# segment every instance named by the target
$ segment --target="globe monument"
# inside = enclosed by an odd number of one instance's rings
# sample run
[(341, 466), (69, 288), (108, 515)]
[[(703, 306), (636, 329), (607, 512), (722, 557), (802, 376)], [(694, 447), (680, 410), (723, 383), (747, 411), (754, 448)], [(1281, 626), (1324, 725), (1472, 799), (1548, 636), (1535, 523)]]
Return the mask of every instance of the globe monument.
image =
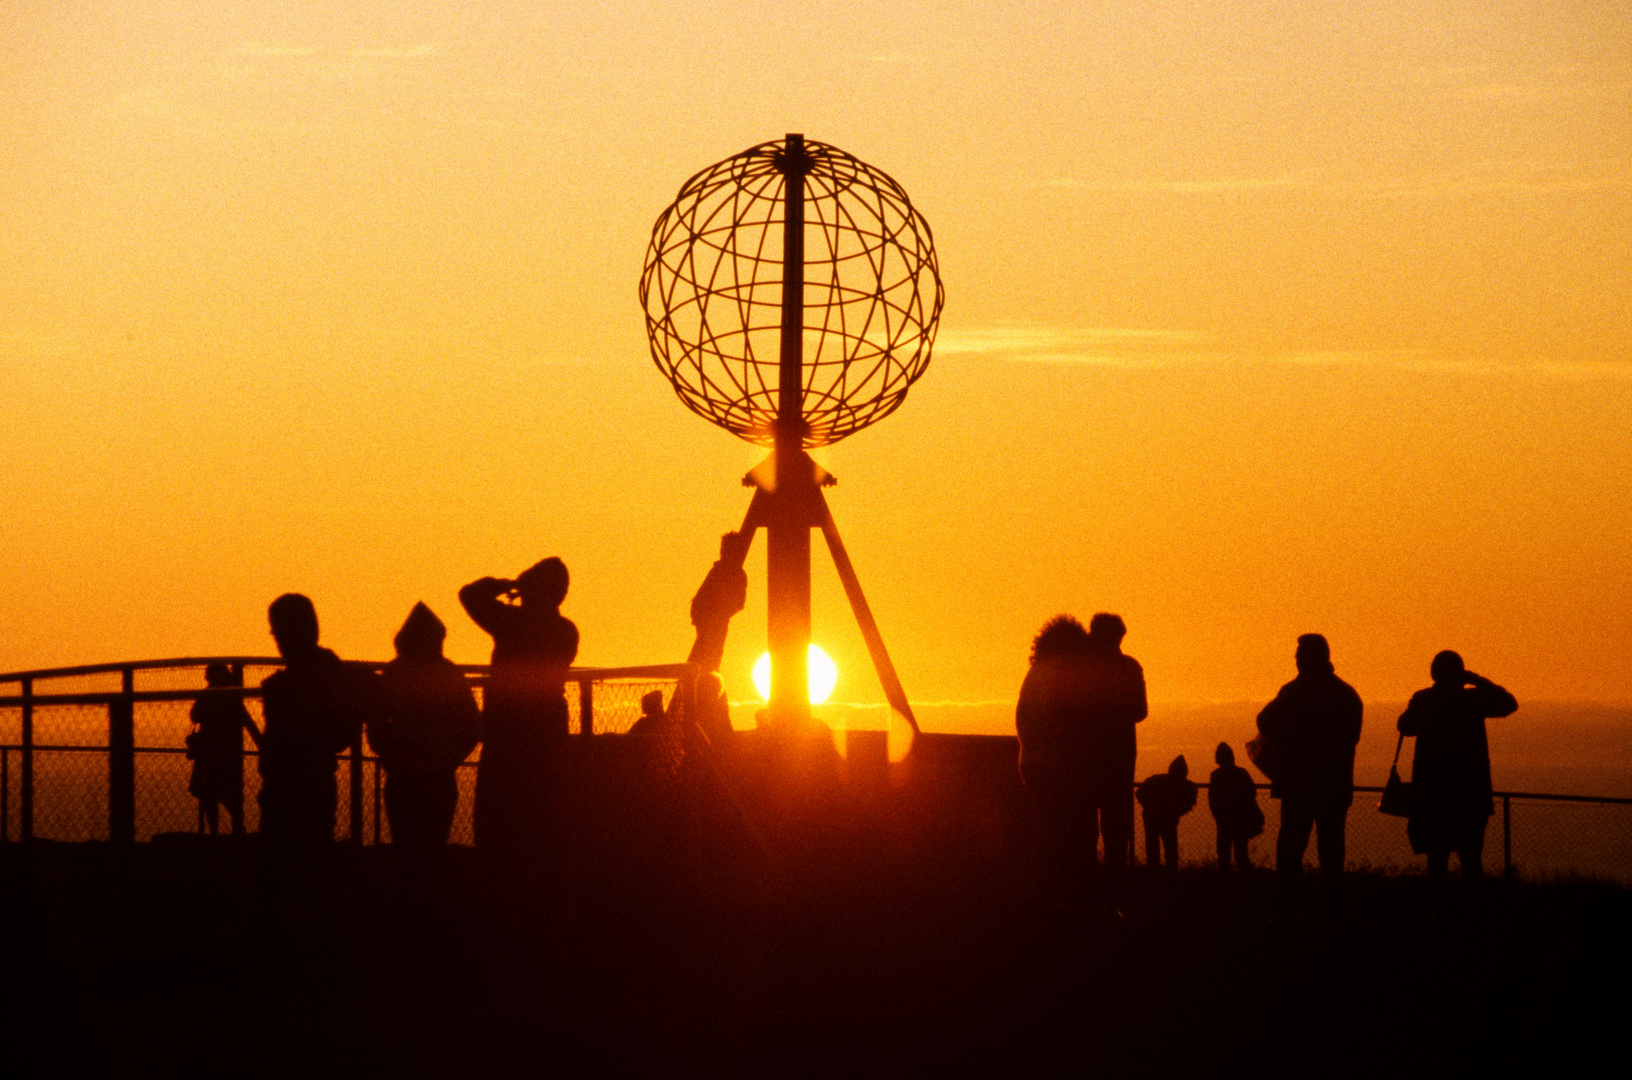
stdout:
[(767, 533), (768, 646), (771, 659), (769, 714), (773, 730), (796, 730), (810, 720), (807, 661), (811, 638), (811, 530), (821, 529), (891, 708), (916, 732), (918, 727), (822, 490), (836, 481), (809, 456), (810, 449), (831, 445), (883, 419), (900, 406), (929, 363), (944, 298), (930, 227), (894, 179), (836, 147), (791, 134), (744, 150), (692, 176), (655, 224), (639, 288), (653, 360), (689, 409), (723, 429), (772, 451), (743, 481), (755, 490), (741, 531), (751, 537), (762, 527)]

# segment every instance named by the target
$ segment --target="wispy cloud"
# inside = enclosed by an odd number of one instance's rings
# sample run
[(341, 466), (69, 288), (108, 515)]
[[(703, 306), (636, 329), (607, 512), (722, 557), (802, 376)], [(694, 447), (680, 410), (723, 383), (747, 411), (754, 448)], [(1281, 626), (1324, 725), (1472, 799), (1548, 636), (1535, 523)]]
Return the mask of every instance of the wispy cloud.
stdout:
[(1539, 360), (1505, 361), (1432, 349), (1256, 349), (1228, 346), (1209, 336), (1192, 332), (1131, 328), (1049, 328), (1032, 324), (948, 329), (937, 339), (936, 352), (1000, 362), (1069, 364), (1142, 369), (1233, 366), (1350, 369), (1493, 378), (1527, 377), (1561, 381), (1632, 380), (1632, 360), (1587, 362)]
[(1046, 187), (1105, 192), (1144, 192), (1207, 195), (1308, 188), (1316, 185), (1330, 170), (1323, 167), (1312, 167), (1299, 170), (1266, 175), (1243, 175), (1177, 179), (1119, 179), (1059, 177), (1045, 181)]
[(945, 329), (937, 336), (936, 351), (943, 354), (983, 356), (998, 359), (1029, 362), (1089, 364), (1105, 366), (1136, 367), (1170, 366), (1183, 359), (1194, 359), (1206, 345), (1205, 337), (1190, 332), (1144, 328), (1061, 328), (1019, 324), (982, 327)]

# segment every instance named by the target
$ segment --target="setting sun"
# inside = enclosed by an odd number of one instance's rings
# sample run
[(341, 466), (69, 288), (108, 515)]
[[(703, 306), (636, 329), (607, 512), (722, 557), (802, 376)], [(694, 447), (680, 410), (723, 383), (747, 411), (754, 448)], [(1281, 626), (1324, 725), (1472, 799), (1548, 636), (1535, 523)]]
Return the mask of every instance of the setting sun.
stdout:
[[(809, 646), (808, 659), (809, 697), (812, 704), (824, 703), (834, 690), (837, 678), (836, 664), (816, 643)], [(752, 675), (754, 684), (761, 697), (768, 701), (770, 697), (770, 673), (771, 669), (770, 654), (766, 652), (762, 654), (755, 664)]]

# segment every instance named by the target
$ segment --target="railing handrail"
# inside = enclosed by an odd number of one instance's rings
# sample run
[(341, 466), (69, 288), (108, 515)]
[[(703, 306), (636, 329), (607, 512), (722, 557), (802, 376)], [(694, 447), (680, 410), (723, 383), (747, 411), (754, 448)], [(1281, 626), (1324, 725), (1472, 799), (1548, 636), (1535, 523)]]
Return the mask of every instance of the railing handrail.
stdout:
[[(280, 656), (210, 656), (122, 662), (0, 673), (0, 683), (29, 681), (169, 668), (203, 667), (213, 664), (242, 665), (246, 667), (282, 667), (286, 661)], [(570, 667), (565, 681), (579, 682), (623, 678), (682, 678), (697, 672), (697, 664), (679, 663), (675, 664), (639, 665), (608, 667)], [(455, 664), (461, 672), (481, 676), (488, 675), (490, 664)], [(387, 661), (347, 661), (379, 670), (386, 666)], [(0, 700), (7, 704), (19, 703), (8, 697)], [(35, 702), (45, 702), (46, 698), (36, 695)]]

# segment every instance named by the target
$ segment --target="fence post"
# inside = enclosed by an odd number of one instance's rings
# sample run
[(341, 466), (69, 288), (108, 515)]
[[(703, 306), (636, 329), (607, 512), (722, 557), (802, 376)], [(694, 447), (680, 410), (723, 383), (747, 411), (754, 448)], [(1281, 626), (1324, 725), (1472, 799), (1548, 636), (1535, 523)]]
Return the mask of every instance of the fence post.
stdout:
[(1511, 833), (1511, 797), (1505, 793), (1502, 798), (1503, 814), (1504, 877), (1511, 877), (1513, 872)]
[(374, 824), (374, 845), (379, 846), (381, 842), (382, 801), (381, 776), (382, 770), (380, 760), (376, 756), (373, 766), (373, 802)]
[(349, 805), (350, 823), (348, 841), (354, 847), (361, 848), (364, 838), (364, 827), (363, 812), (364, 802), (362, 750), (363, 738), (360, 728), (358, 734), (350, 749), (350, 764)]
[(588, 678), (581, 678), (579, 682), (580, 690), (580, 734), (587, 737), (593, 735), (593, 680)]
[(135, 842), (135, 812), (133, 668), (127, 667), (121, 670), (122, 687), (120, 696), (108, 703), (109, 836), (114, 845), (125, 846)]
[(34, 840), (34, 771), (33, 680), (25, 677), (22, 681), (21, 754), (21, 772), (20, 839), (26, 843)]

